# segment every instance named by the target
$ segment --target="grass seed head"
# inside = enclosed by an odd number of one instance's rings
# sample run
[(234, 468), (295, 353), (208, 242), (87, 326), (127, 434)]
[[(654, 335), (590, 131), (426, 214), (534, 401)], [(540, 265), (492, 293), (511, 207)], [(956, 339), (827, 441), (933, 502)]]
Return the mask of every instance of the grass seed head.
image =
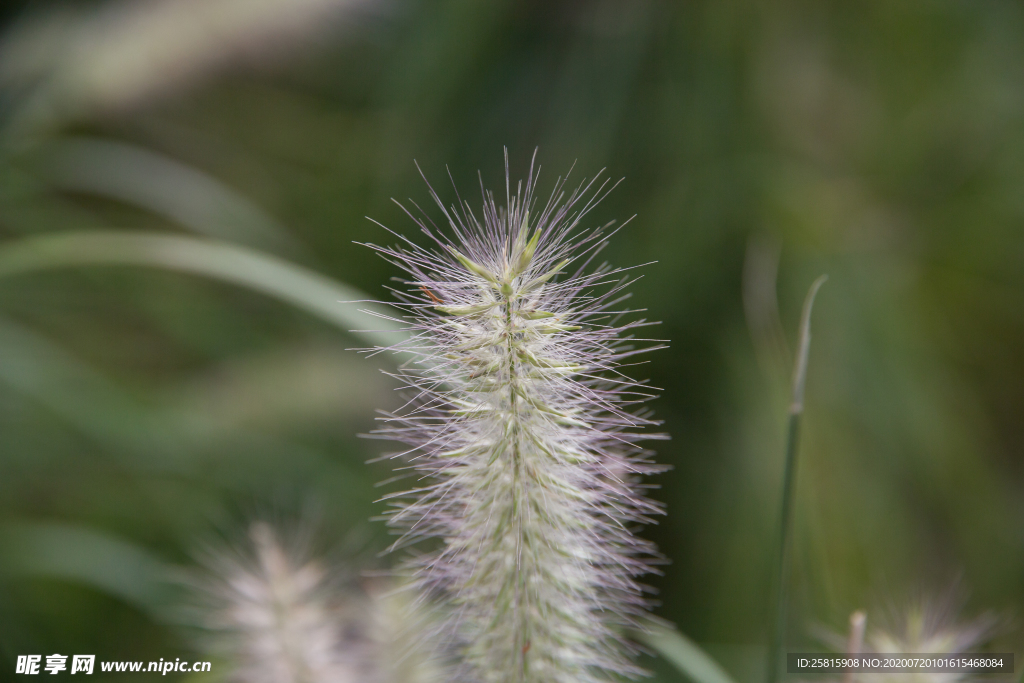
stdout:
[(642, 674), (631, 660), (632, 646), (621, 636), (624, 628), (637, 625), (648, 604), (637, 578), (648, 572), (656, 550), (634, 530), (662, 510), (643, 495), (640, 479), (658, 469), (641, 443), (652, 422), (643, 404), (654, 395), (648, 384), (631, 379), (622, 369), (636, 354), (655, 345), (637, 336), (648, 323), (622, 307), (630, 280), (627, 270), (594, 263), (616, 226), (585, 227), (590, 213), (613, 185), (595, 178), (569, 190), (561, 177), (546, 200), (537, 200), (535, 169), (512, 191), (506, 154), (505, 202), (484, 190), (482, 209), (461, 201), (450, 208), (430, 189), (446, 227), (439, 229), (424, 214), (407, 211), (425, 235), (427, 247), (403, 237), (399, 246), (373, 248), (406, 272), (408, 289), (397, 292), (411, 338), (391, 349), (414, 357), (395, 374), (411, 395), (403, 410), (384, 416), (380, 434), (408, 445), (396, 458), (417, 475), (417, 487), (390, 497), (389, 523), (401, 533), (395, 548), (424, 544), (405, 566), (424, 598), (444, 603), (449, 617), (435, 635), (452, 656), (454, 680), (499, 682), (586, 683)]

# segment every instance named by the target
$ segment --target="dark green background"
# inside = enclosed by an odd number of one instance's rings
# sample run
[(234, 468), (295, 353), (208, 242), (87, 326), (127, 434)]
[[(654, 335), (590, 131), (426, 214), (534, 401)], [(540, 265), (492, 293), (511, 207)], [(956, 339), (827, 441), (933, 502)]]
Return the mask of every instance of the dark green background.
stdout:
[[(1017, 649), (1024, 579), (1024, 11), (1018, 3), (989, 1), (417, 2), (366, 2), (322, 28), (253, 44), (177, 82), (153, 72), (148, 91), (104, 100), (62, 62), (1, 80), (0, 234), (11, 242), (45, 232), (97, 229), (189, 233), (151, 208), (62, 181), (53, 161), (67, 141), (84, 137), (131, 144), (203, 172), (274, 217), (282, 239), (248, 243), (381, 298), (395, 269), (352, 241), (394, 241), (365, 215), (408, 234), (415, 228), (389, 198), (430, 202), (414, 158), (446, 201), (454, 200), (446, 165), (464, 197), (478, 204), (478, 168), (487, 187), (501, 188), (503, 146), (518, 178), (539, 146), (542, 192), (573, 165), (577, 180), (600, 171), (625, 180), (592, 215), (593, 222), (636, 217), (606, 253), (617, 266), (647, 263), (633, 294), (672, 345), (635, 370), (665, 390), (653, 406), (673, 439), (659, 446), (659, 461), (674, 468), (656, 481), (669, 515), (646, 532), (672, 561), (657, 578), (658, 611), (747, 680), (766, 638), (770, 559), (779, 502), (788, 376), (800, 304), (813, 278), (828, 273), (815, 314), (796, 505), (790, 640), (812, 644), (816, 625), (842, 632), (849, 612), (866, 607), (870, 624), (922, 595), (942, 603), (958, 592), (967, 617), (989, 609), (1008, 618), (999, 638), (1003, 651)], [(209, 536), (240, 536), (253, 516), (312, 524), (321, 550), (353, 570), (388, 565), (375, 554), (388, 542), (373, 483), (389, 476), (386, 464), (364, 465), (383, 445), (354, 436), (372, 428), (373, 409), (394, 404), (385, 356), (367, 360), (348, 350), (362, 342), (300, 311), (241, 288), (159, 270), (98, 267), (37, 273), (0, 280), (0, 518), (11, 524), (49, 523), (100, 532), (137, 546), (168, 562), (187, 564), (195, 545)], [(0, 671), (23, 652), (93, 652), (109, 658), (142, 659), (187, 651), (177, 631), (124, 601), (65, 577), (15, 570), (0, 585)], [(53, 55), (61, 49), (29, 30), (57, 5), (38, 1), (4, 10), (5, 34)], [(70, 24), (132, 5), (77, 4)], [(778, 316), (774, 316), (773, 267), (776, 256)], [(32, 109), (42, 92), (51, 108)]]

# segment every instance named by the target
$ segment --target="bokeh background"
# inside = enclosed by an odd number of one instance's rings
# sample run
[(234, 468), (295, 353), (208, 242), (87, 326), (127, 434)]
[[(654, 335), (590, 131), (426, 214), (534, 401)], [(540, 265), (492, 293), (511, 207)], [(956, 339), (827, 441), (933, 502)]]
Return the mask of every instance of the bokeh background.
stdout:
[[(17, 653), (96, 653), (101, 660), (189, 656), (189, 643), (156, 607), (164, 599), (152, 577), (158, 565), (188, 566), (204, 539), (240, 536), (254, 517), (310, 529), (318, 549), (355, 573), (389, 566), (377, 482), (390, 477), (387, 463), (365, 464), (387, 446), (355, 436), (373, 428), (374, 409), (396, 405), (387, 355), (366, 359), (350, 349), (369, 345), (331, 306), (350, 288), (382, 300), (395, 269), (355, 242), (394, 241), (366, 215), (407, 234), (415, 228), (390, 198), (429, 203), (415, 160), (446, 201), (455, 200), (448, 171), (465, 197), (503, 183), (503, 146), (518, 178), (538, 147), (542, 190), (571, 167), (577, 180), (600, 172), (625, 180), (595, 212), (593, 221), (634, 218), (608, 252), (616, 265), (647, 264), (633, 294), (672, 345), (637, 369), (665, 390), (654, 406), (673, 439), (659, 446), (659, 460), (674, 468), (656, 480), (669, 514), (646, 533), (672, 562), (652, 582), (664, 616), (717, 657), (739, 681), (758, 680), (769, 619), (770, 568), (779, 506), (788, 379), (802, 297), (815, 276), (830, 275), (817, 300), (797, 487), (789, 642), (813, 644), (819, 626), (842, 632), (852, 609), (867, 608), (869, 622), (922, 595), (958, 603), (965, 618), (991, 609), (1003, 619), (996, 646), (1019, 653), (1024, 576), (1024, 8), (996, 0), (775, 1), (303, 0), (38, 0), (5, 3), (0, 39), (0, 678), (12, 677)], [(661, 680), (682, 680), (657, 659), (648, 659)], [(169, 235), (185, 242), (132, 242)]]

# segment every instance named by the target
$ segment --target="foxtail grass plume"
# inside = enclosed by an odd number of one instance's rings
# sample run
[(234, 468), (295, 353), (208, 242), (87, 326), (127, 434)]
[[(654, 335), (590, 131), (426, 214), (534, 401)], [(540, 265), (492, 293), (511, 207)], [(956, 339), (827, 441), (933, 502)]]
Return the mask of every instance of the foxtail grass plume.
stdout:
[[(869, 651), (880, 654), (901, 653), (928, 653), (953, 655), (971, 652), (994, 634), (999, 620), (992, 614), (987, 613), (967, 622), (957, 619), (956, 602), (951, 598), (929, 601), (921, 600), (900, 611), (896, 616), (880, 627), (867, 629), (866, 641)], [(975, 674), (955, 672), (951, 673), (917, 673), (910, 675), (874, 674), (872, 678), (880, 676), (879, 683), (954, 683), (977, 678)]]
[(463, 200), (449, 210), (431, 187), (430, 192), (447, 225), (439, 230), (422, 211), (408, 213), (431, 243), (425, 248), (397, 234), (402, 244), (392, 248), (369, 245), (408, 274), (404, 289), (396, 293), (412, 338), (386, 350), (414, 354), (396, 375), (412, 395), (403, 409), (385, 416), (378, 436), (406, 443), (409, 449), (394, 455), (417, 474), (421, 485), (390, 498), (389, 523), (402, 533), (395, 549), (437, 539), (409, 560), (407, 568), (424, 599), (440, 600), (451, 616), (437, 635), (454, 660), (451, 677), (458, 681), (554, 683), (609, 681), (644, 673), (631, 661), (632, 647), (621, 635), (625, 627), (637, 627), (647, 605), (638, 577), (650, 571), (655, 549), (633, 531), (662, 510), (644, 496), (640, 478), (659, 469), (639, 442), (654, 437), (641, 431), (653, 423), (641, 405), (653, 396), (651, 388), (626, 376), (622, 368), (651, 343), (634, 338), (644, 320), (621, 321), (635, 312), (621, 309), (629, 279), (625, 270), (594, 263), (615, 228), (610, 224), (588, 229), (582, 222), (614, 185), (594, 179), (569, 190), (561, 177), (545, 201), (537, 201), (534, 164), (525, 182), (510, 187), (507, 152), (504, 205), (480, 185), (484, 203), (479, 213)]
[[(872, 619), (864, 611), (856, 611), (851, 616), (845, 651), (847, 655), (868, 654), (878, 655), (919, 653), (938, 655), (957, 655), (972, 652), (995, 634), (1001, 621), (991, 613), (986, 613), (970, 621), (963, 621), (957, 618), (957, 600), (954, 593), (943, 597), (930, 599), (920, 598), (898, 609), (890, 609), (883, 617)], [(856, 683), (860, 680), (876, 683), (959, 683), (977, 678), (976, 674), (960, 672), (872, 673), (864, 676), (849, 671), (842, 679), (842, 683)], [(844, 639), (837, 634), (821, 631), (822, 639), (838, 648)]]
[(365, 597), (351, 592), (342, 593), (332, 586), (323, 566), (286, 551), (269, 525), (255, 522), (250, 529), (252, 549), (220, 548), (208, 553), (205, 572), (193, 575), (190, 585), (196, 598), (193, 621), (203, 629), (199, 644), (222, 661), (229, 670), (228, 680), (238, 683), (384, 683), (387, 679), (379, 674), (378, 649), (370, 634)]

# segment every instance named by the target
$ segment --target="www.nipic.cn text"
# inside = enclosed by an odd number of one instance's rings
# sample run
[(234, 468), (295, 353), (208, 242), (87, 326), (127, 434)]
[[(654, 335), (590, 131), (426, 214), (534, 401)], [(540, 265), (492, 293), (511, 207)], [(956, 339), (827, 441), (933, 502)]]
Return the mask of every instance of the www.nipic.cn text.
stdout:
[[(36, 675), (40, 673), (54, 675), (64, 672), (72, 674), (93, 674), (96, 667), (96, 655), (69, 655), (53, 654), (45, 657), (41, 655), (18, 655), (15, 674)], [(103, 672), (149, 672), (164, 675), (170, 672), (211, 672), (211, 663), (207, 661), (190, 662), (177, 658), (173, 661), (161, 659), (157, 661), (144, 662), (140, 661), (99, 661), (99, 670)]]

